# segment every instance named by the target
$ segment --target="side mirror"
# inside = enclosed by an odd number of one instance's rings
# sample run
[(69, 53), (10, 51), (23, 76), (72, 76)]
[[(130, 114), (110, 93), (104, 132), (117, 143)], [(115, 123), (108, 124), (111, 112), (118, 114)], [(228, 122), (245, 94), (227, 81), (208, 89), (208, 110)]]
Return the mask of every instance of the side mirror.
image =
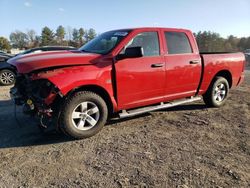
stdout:
[(144, 53), (143, 52), (143, 48), (141, 47), (129, 47), (128, 49), (127, 47), (124, 54), (119, 54), (117, 57), (118, 60), (128, 58), (136, 58), (143, 57)]

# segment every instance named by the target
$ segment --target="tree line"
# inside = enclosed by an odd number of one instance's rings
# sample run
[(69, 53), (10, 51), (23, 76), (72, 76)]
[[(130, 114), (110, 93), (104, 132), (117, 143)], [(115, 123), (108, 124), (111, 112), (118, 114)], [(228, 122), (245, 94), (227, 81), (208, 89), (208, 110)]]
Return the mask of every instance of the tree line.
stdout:
[[(31, 29), (25, 32), (19, 31), (15, 31), (10, 34), (9, 39), (0, 36), (0, 50), (4, 50), (8, 51), (12, 48), (27, 49), (42, 46), (57, 45), (68, 46), (79, 47), (83, 45), (92, 39), (97, 35), (95, 30), (92, 28), (88, 29), (78, 28), (80, 29), (68, 27), (66, 28), (61, 25), (54, 31), (46, 26), (42, 30), (40, 35), (37, 35), (35, 31)], [(245, 37), (239, 38), (231, 35), (226, 38), (221, 37), (218, 33), (213, 32), (209, 31), (200, 31), (194, 34), (196, 38), (198, 46), (201, 52), (226, 52), (243, 51), (246, 49), (250, 49), (250, 37)]]
[(61, 25), (60, 24), (55, 31), (46, 26), (42, 29), (41, 34), (39, 35), (32, 29), (28, 30), (24, 32), (17, 30), (13, 32), (9, 35), (9, 41), (8, 39), (4, 37), (0, 37), (0, 50), (2, 50), (9, 51), (11, 48), (28, 49), (36, 47), (45, 46), (51, 46), (55, 45), (60, 46), (68, 46), (79, 47), (83, 45), (94, 38), (97, 35), (95, 30), (92, 28), (88, 29), (78, 28), (80, 29), (68, 27), (66, 28)]
[(250, 37), (245, 37), (239, 38), (232, 35), (231, 35), (226, 38), (221, 37), (218, 33), (207, 31), (201, 32), (201, 31), (197, 33), (193, 33), (196, 38), (197, 43), (200, 51), (203, 52), (228, 52), (245, 51), (246, 49), (250, 49)]

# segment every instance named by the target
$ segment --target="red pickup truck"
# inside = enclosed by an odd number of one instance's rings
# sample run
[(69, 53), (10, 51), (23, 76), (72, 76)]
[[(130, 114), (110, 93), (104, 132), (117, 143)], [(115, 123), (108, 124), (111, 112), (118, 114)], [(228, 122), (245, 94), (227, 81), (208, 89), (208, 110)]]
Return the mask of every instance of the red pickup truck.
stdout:
[(155, 110), (166, 108), (202, 99), (208, 106), (217, 107), (222, 106), (228, 97), (229, 89), (240, 84), (243, 80), (244, 74), (245, 57), (243, 53), (204, 53), (200, 54), (194, 37), (191, 31), (182, 29), (158, 28), (137, 28), (116, 30), (103, 33), (76, 51), (58, 51), (27, 55), (10, 59), (8, 63), (15, 67), (18, 73), (15, 85), (11, 90), (11, 94), (17, 105), (23, 105), (24, 112), (29, 114), (38, 115), (43, 123), (45, 119), (54, 120), (54, 124), (64, 132), (75, 138), (85, 138), (93, 135), (100, 131), (108, 119), (113, 117), (124, 118)]

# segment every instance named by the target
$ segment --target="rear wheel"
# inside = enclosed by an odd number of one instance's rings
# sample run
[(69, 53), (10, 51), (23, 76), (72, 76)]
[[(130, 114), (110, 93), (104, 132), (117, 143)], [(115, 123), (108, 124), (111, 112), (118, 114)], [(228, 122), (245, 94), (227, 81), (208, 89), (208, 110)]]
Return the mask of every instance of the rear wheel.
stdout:
[(107, 106), (104, 100), (100, 96), (95, 93), (88, 91), (84, 91), (82, 92), (77, 92), (66, 101), (61, 114), (60, 121), (62, 128), (66, 134), (78, 139), (82, 138), (86, 138), (94, 135), (98, 133), (102, 129), (106, 122), (108, 115), (108, 111)]
[(229, 85), (227, 80), (223, 77), (216, 77), (212, 84), (210, 86), (207, 92), (203, 95), (203, 99), (207, 106), (214, 107), (219, 107), (223, 105), (226, 101), (228, 97), (229, 91)]
[(15, 76), (14, 72), (11, 71), (7, 69), (3, 69), (5, 70), (1, 70), (0, 73), (0, 84), (3, 85), (7, 86), (8, 85), (14, 84), (15, 80)]

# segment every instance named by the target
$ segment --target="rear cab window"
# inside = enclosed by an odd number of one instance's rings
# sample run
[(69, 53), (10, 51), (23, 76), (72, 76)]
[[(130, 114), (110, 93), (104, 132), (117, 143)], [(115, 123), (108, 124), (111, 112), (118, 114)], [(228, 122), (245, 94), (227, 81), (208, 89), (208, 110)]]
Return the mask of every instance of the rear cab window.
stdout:
[(193, 53), (193, 51), (188, 37), (184, 32), (166, 31), (164, 32), (165, 38), (165, 39), (168, 51), (168, 54), (188, 54)]

